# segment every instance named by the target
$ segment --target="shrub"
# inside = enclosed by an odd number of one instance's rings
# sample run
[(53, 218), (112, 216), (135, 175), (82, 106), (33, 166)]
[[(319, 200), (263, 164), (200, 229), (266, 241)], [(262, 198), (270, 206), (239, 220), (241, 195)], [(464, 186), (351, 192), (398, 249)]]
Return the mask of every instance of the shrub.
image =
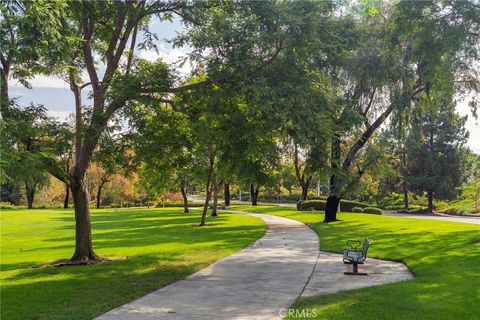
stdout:
[(385, 210), (400, 210), (404, 209), (404, 205), (403, 204), (401, 205), (389, 205), (384, 207)]
[(363, 208), (363, 213), (373, 214), (382, 215), (382, 210), (380, 208), (372, 207), (365, 207), (367, 208)]
[(326, 201), (322, 200), (302, 200), (304, 201), (299, 201), (297, 204), (297, 209), (301, 211), (312, 210), (316, 210), (321, 211), (325, 210), (326, 205)]
[(357, 213), (363, 213), (364, 211), (362, 207), (353, 207), (352, 210), (352, 212), (357, 212), (355, 213), (359, 212)]
[(370, 206), (367, 204), (355, 201), (347, 200), (341, 200), (340, 205), (340, 211), (345, 212), (352, 212), (353, 208), (356, 207), (365, 208)]
[(311, 196), (307, 198), (309, 199), (307, 200), (324, 200), (326, 201), (328, 197), (326, 196)]
[[(165, 207), (184, 207), (183, 201), (182, 203), (175, 202), (177, 203), (167, 203), (161, 204), (163, 203), (156, 203), (158, 204), (154, 207), (160, 208)], [(196, 202), (192, 203), (188, 203), (188, 206), (191, 207), (201, 207), (205, 204), (200, 202), (199, 202)]]
[(8, 202), (0, 202), (0, 209), (14, 209), (17, 207)]

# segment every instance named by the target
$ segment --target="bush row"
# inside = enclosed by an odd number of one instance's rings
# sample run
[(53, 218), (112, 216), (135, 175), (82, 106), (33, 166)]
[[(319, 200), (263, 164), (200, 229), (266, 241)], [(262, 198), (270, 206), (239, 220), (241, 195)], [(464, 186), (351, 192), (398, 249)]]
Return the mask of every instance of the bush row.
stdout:
[[(378, 208), (371, 207), (367, 204), (355, 201), (347, 200), (341, 200), (340, 205), (340, 211), (345, 212), (356, 212), (378, 214), (382, 214), (382, 210)], [(314, 210), (321, 211), (325, 210), (326, 206), (326, 200), (321, 199), (317, 200), (311, 200), (299, 201), (297, 204), (297, 209), (301, 211), (310, 210)]]

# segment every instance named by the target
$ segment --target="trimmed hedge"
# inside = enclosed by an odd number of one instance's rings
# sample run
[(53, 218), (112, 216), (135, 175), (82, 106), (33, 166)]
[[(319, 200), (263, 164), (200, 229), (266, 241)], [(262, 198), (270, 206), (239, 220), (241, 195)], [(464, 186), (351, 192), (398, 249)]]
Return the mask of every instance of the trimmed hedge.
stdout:
[[(367, 213), (382, 214), (381, 209), (375, 208), (363, 203), (354, 201), (346, 200), (341, 200), (340, 205), (340, 212), (362, 212)], [(297, 209), (301, 211), (312, 210), (323, 211), (326, 207), (326, 200), (305, 200), (297, 202)], [(365, 208), (371, 208), (376, 210), (370, 210), (367, 212), (365, 212)], [(376, 211), (374, 212), (369, 212), (371, 211)]]
[[(163, 204), (161, 203), (157, 203), (156, 208), (169, 207), (184, 207), (184, 204), (182, 203), (167, 203)], [(200, 202), (199, 202), (196, 202), (192, 203), (188, 203), (188, 206), (191, 207), (201, 207), (205, 204)]]
[(365, 207), (367, 208), (363, 208), (363, 213), (372, 214), (382, 215), (383, 212), (382, 211), (380, 208), (372, 207)]
[(315, 210), (320, 211), (325, 210), (326, 206), (326, 201), (324, 200), (302, 200), (297, 203), (297, 209), (301, 211), (311, 210)]
[(353, 208), (356, 207), (365, 208), (370, 206), (367, 204), (355, 201), (347, 200), (341, 200), (340, 203), (340, 211), (343, 212), (352, 212)]

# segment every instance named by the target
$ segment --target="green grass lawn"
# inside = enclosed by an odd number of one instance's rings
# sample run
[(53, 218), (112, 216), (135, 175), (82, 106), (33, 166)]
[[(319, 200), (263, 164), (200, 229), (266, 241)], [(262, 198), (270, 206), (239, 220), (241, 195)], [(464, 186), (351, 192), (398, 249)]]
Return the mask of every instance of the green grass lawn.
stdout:
[(366, 235), (373, 241), (368, 256), (383, 259), (403, 261), (417, 276), (413, 280), (304, 299), (297, 301), (292, 308), (315, 310), (318, 315), (317, 319), (409, 319), (450, 319), (455, 320), (480, 319), (480, 229), (478, 225), (429, 220), (423, 220), (352, 213), (339, 213), (338, 218), (344, 221), (326, 224), (321, 223), (324, 217), (323, 212), (299, 212), (295, 208), (276, 207), (238, 207), (234, 209), (266, 213), (287, 217), (307, 223), (319, 234), (321, 250), (340, 253), (347, 239), (363, 239)]
[(182, 213), (182, 208), (154, 209), (92, 210), (92, 221), (95, 252), (102, 256), (129, 257), (123, 260), (91, 266), (75, 266), (31, 268), (35, 265), (71, 257), (74, 247), (74, 223), (73, 210), (5, 210), (1, 212), (1, 319), (90, 319), (104, 312), (190, 274), (225, 256), (237, 251), (263, 235), (265, 228), (263, 221), (250, 216), (220, 213), (219, 217), (207, 219), (207, 227), (199, 228), (200, 210), (187, 214)]

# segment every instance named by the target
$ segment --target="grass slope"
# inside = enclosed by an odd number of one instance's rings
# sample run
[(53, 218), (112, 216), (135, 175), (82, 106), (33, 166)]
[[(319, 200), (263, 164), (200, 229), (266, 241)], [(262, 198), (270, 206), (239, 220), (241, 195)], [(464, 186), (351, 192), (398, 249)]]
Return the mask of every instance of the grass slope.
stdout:
[(94, 246), (96, 253), (102, 256), (128, 256), (125, 260), (91, 266), (31, 268), (33, 265), (70, 257), (73, 253), (74, 219), (72, 210), (6, 210), (1, 212), (1, 319), (90, 319), (110, 309), (128, 302), (150, 291), (182, 278), (223, 257), (237, 251), (263, 235), (265, 228), (263, 221), (250, 216), (220, 213), (219, 217), (207, 219), (207, 227), (199, 228), (200, 211), (184, 215), (181, 208), (160, 209), (128, 209), (115, 211), (111, 210), (93, 210), (92, 215)]
[(416, 319), (479, 319), (480, 313), (480, 230), (478, 225), (428, 220), (413, 219), (350, 213), (341, 213), (337, 216), (343, 221), (326, 224), (321, 223), (324, 217), (322, 212), (299, 212), (292, 208), (272, 207), (240, 207), (235, 209), (285, 216), (308, 224), (319, 234), (321, 250), (340, 253), (347, 239), (361, 239), (367, 235), (372, 241), (369, 256), (382, 259), (403, 261), (416, 275), (415, 279), (403, 282), (315, 297), (297, 301), (291, 308), (315, 310), (318, 315), (316, 319), (403, 319), (407, 320)]

